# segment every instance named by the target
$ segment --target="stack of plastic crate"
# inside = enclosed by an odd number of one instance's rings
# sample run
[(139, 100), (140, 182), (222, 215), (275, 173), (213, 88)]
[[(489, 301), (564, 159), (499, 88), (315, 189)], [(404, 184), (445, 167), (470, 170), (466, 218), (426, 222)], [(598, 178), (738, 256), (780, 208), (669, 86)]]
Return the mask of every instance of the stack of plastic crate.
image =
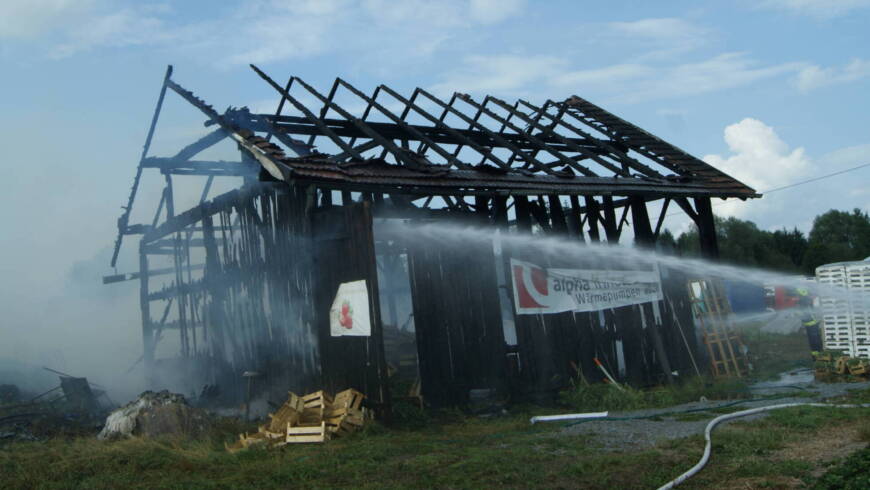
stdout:
[(853, 333), (853, 357), (859, 357), (870, 358), (870, 261), (861, 261), (846, 265), (846, 283), (850, 294), (849, 299)]
[(854, 357), (870, 358), (870, 295), (870, 260), (855, 262), (844, 262), (824, 265), (816, 268), (816, 280), (820, 283), (842, 290), (842, 295), (831, 290), (826, 294), (823, 290), (820, 301), (822, 311), (824, 347), (828, 350), (840, 351)]

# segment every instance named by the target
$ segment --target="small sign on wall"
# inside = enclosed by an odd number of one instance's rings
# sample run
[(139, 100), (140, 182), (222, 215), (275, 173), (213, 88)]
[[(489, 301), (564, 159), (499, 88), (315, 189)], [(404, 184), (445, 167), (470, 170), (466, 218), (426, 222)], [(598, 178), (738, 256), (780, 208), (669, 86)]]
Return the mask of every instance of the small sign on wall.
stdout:
[(371, 330), (367, 286), (365, 280), (359, 280), (340, 284), (330, 310), (330, 330), (331, 336), (371, 336)]

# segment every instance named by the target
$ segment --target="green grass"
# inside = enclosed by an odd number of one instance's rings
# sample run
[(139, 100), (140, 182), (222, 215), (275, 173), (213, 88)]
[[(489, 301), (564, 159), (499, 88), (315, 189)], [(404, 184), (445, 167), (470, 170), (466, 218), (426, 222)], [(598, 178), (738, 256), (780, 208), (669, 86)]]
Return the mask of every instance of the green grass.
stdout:
[[(15, 443), (0, 447), (0, 470), (5, 488), (285, 488), (291, 486), (305, 488), (357, 487), (362, 488), (474, 488), (489, 487), (524, 488), (642, 488), (659, 486), (695, 464), (704, 446), (702, 435), (666, 442), (651, 450), (603, 452), (590, 443), (589, 436), (559, 435), (560, 425), (529, 425), (526, 413), (486, 420), (449, 414), (441, 418), (435, 416), (420, 428), (387, 428), (374, 423), (360, 433), (322, 445), (289, 446), (278, 450), (255, 449), (231, 455), (221, 445), (243, 427), (230, 420), (209, 436), (199, 441), (172, 439), (104, 442), (89, 438), (60, 438), (41, 443)], [(764, 419), (748, 422), (735, 422), (715, 432), (712, 463), (688, 483), (688, 487), (714, 487), (733, 480), (752, 478), (752, 486), (781, 485), (784, 474), (811, 485), (813, 463), (774, 457), (776, 452), (792, 444), (811, 440), (815, 434), (832, 427), (860, 423), (867, 427), (865, 436), (870, 435), (869, 410), (791, 408), (772, 412)]]
[[(545, 411), (534, 407), (512, 407), (510, 416), (484, 419), (469, 417), (457, 411), (432, 412), (397, 404), (398, 424), (389, 428), (372, 423), (359, 433), (321, 445), (291, 446), (276, 450), (256, 449), (235, 454), (226, 453), (222, 445), (255, 425), (222, 418), (209, 436), (199, 440), (164, 439), (105, 442), (71, 433), (44, 442), (0, 444), (0, 488), (206, 488), (428, 488), (655, 488), (696, 464), (705, 444), (701, 435), (665, 442), (650, 450), (603, 451), (597, 448), (592, 435), (564, 435), (559, 424), (529, 424), (528, 417)], [(810, 444), (823, 431), (854, 424), (862, 441), (870, 441), (870, 410), (793, 408), (770, 412), (764, 419), (747, 422), (736, 421), (714, 432), (713, 458), (707, 468), (685, 485), (689, 488), (714, 488), (724, 486), (783, 487), (785, 478), (798, 478), (801, 483), (830, 489), (868, 469), (869, 454), (854, 456), (833, 467), (818, 482), (812, 475), (818, 464), (781, 457), (777, 452), (796, 444)], [(749, 396), (743, 382), (715, 383), (696, 378), (681, 385), (645, 391), (631, 389), (623, 393), (608, 385), (584, 386), (563, 394), (562, 401), (577, 411), (624, 410), (663, 407), (699, 399), (739, 399)], [(703, 420), (744, 407), (735, 405), (711, 410), (670, 416), (679, 420)], [(837, 401), (844, 403), (870, 403), (870, 390), (855, 390)], [(764, 346), (765, 342), (779, 342), (783, 339), (758, 336), (760, 352), (780, 352)], [(779, 354), (786, 358), (765, 366), (787, 365), (790, 354)], [(797, 351), (801, 346), (794, 338), (784, 344)]]
[(817, 480), (813, 486), (816, 489), (842, 489), (849, 490), (853, 489), (857, 490), (870, 488), (870, 448), (866, 448), (853, 454), (840, 463), (830, 469)]
[(625, 411), (656, 408), (662, 408), (685, 403), (697, 401), (702, 397), (713, 400), (749, 398), (750, 394), (744, 381), (738, 380), (727, 380), (713, 381), (707, 378), (695, 377), (683, 383), (649, 390), (638, 390), (625, 385), (622, 391), (609, 384), (580, 384), (560, 394), (560, 401), (573, 410), (580, 411)]

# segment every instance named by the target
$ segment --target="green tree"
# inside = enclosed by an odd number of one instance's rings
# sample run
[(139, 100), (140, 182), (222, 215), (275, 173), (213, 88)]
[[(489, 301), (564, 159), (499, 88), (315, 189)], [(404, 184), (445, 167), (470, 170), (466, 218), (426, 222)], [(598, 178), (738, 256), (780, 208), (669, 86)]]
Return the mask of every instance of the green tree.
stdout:
[[(792, 232), (784, 232), (788, 237), (780, 237), (782, 244), (778, 244), (773, 233), (758, 228), (756, 224), (750, 221), (733, 218), (727, 218), (715, 217), (715, 224), (721, 260), (725, 262), (741, 265), (793, 272), (799, 270), (800, 259), (796, 262), (791, 259), (789, 252), (791, 246), (798, 247), (792, 241), (799, 242)], [(697, 228), (692, 229), (680, 235), (676, 241), (678, 254), (685, 256), (700, 256), (700, 249)], [(801, 238), (802, 234), (795, 230)]]
[(832, 210), (816, 217), (813, 223), (813, 227), (809, 235), (807, 248), (803, 258), (803, 264), (806, 272), (813, 273), (817, 266), (835, 262), (860, 260), (870, 256), (870, 216), (859, 209), (855, 209), (850, 213), (846, 211)]

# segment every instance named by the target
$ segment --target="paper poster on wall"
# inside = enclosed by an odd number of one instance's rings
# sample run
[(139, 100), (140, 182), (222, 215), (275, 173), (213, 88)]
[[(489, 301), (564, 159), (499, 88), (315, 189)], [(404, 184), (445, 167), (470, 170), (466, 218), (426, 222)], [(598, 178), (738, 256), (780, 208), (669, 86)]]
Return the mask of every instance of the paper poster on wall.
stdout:
[(511, 270), (516, 314), (548, 314), (569, 311), (583, 312), (600, 310), (648, 302), (663, 300), (662, 287), (658, 270), (640, 271), (590, 270), (545, 268), (529, 263), (511, 259)]
[(330, 330), (331, 336), (371, 336), (368, 293), (365, 279), (340, 284), (330, 310)]

